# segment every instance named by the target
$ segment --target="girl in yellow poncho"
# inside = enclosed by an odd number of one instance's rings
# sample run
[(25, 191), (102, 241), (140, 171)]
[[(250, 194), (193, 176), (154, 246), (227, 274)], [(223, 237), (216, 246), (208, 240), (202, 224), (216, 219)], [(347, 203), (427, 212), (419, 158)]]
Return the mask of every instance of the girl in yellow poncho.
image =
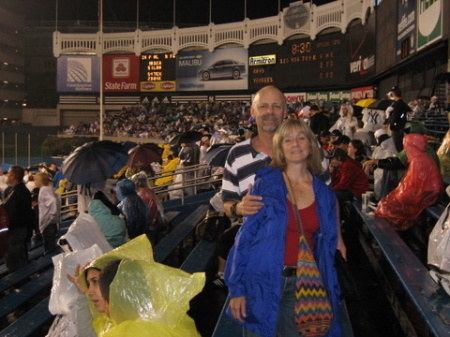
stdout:
[(89, 286), (84, 289), (92, 289), (92, 283), (100, 281), (101, 273), (95, 280), (91, 277), (95, 272), (91, 270), (101, 270), (112, 261), (121, 260), (109, 290), (109, 302), (90, 291), (85, 292), (91, 300), (89, 305), (93, 318), (92, 325), (97, 336), (106, 337), (162, 337), (166, 336), (175, 337), (199, 337), (194, 321), (186, 313), (189, 308), (189, 301), (202, 290), (205, 280), (204, 273), (189, 274), (177, 269), (154, 262), (150, 243), (145, 235), (141, 235), (128, 243), (100, 257), (86, 267), (79, 277), (84, 283), (86, 273)]

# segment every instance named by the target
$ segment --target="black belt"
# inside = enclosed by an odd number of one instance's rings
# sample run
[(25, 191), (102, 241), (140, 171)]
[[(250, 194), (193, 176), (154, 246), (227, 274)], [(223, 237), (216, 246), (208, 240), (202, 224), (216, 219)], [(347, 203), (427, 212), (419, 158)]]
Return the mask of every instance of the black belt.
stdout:
[(284, 266), (282, 270), (282, 276), (287, 277), (291, 277), (296, 275), (296, 267), (288, 266)]

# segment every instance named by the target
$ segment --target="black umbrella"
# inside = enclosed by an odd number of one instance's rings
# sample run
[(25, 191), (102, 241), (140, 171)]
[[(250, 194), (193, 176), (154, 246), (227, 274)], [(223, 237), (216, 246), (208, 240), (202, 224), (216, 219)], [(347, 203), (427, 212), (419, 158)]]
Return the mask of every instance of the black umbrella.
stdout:
[(183, 143), (190, 143), (199, 141), (203, 136), (204, 135), (200, 132), (191, 130), (183, 133), (179, 135), (174, 137), (170, 142), (171, 147), (172, 146), (176, 145), (180, 145)]
[(62, 171), (64, 175), (70, 182), (82, 185), (85, 185), (106, 180), (118, 172), (126, 164), (128, 157), (126, 149), (122, 144), (104, 140), (106, 141), (97, 141), (89, 142), (75, 149), (64, 161), (62, 165)]
[(361, 117), (362, 115), (362, 113), (363, 107), (356, 105), (351, 106), (353, 107), (353, 116), (356, 117)]
[(369, 105), (368, 108), (368, 109), (372, 109), (385, 110), (390, 106), (391, 106), (394, 101), (392, 100), (377, 100)]
[(130, 141), (125, 141), (121, 143), (125, 148), (127, 152), (128, 151), (137, 146), (138, 144), (134, 142)]
[(204, 157), (205, 161), (212, 166), (217, 166), (224, 167), (226, 162), (226, 159), (231, 148), (234, 144), (215, 144), (209, 148), (206, 153)]

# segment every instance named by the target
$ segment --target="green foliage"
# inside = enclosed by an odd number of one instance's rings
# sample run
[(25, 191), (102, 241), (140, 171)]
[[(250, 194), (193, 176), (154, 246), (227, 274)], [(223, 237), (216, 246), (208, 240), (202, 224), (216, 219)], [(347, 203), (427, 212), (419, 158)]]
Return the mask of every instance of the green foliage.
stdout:
[(73, 137), (75, 138), (60, 138), (56, 136), (50, 136), (45, 139), (42, 145), (42, 149), (43, 155), (50, 156), (62, 156), (70, 154), (74, 149), (82, 145), (87, 142), (94, 140), (90, 138)]

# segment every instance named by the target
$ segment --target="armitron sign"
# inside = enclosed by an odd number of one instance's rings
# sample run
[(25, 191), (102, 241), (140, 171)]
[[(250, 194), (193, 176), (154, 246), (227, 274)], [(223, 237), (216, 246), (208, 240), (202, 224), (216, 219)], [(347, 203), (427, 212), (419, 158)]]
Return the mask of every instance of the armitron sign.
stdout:
[(276, 64), (276, 57), (277, 56), (274, 54), (269, 55), (255, 56), (249, 57), (249, 66), (260, 66), (265, 65)]

